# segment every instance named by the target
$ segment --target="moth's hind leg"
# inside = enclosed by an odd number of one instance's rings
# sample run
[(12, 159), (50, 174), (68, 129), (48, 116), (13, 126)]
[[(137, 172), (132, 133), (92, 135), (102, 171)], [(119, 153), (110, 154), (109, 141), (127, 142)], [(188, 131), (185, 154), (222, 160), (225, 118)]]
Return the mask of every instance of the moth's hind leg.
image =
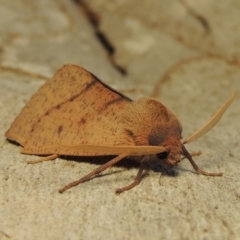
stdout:
[(59, 155), (54, 154), (52, 155), (51, 155), (39, 158), (35, 160), (32, 160), (26, 162), (29, 164), (34, 164), (42, 162), (49, 161), (56, 159), (58, 156)]
[(108, 162), (102, 165), (95, 169), (91, 172), (85, 176), (78, 180), (71, 183), (67, 185), (61, 189), (60, 188), (59, 193), (62, 193), (67, 190), (71, 188), (87, 181), (93, 177), (94, 176), (100, 173), (106, 169), (112, 166), (127, 156), (126, 154), (121, 154), (119, 155)]

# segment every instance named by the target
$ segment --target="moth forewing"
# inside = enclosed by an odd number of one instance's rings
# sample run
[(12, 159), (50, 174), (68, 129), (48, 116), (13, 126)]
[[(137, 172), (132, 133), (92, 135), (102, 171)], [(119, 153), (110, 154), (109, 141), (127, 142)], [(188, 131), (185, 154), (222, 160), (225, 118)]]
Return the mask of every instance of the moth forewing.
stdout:
[(76, 65), (65, 65), (57, 71), (54, 76), (43, 84), (39, 89), (31, 98), (15, 119), (5, 135), (8, 139), (16, 142), (23, 146), (23, 153), (46, 155), (45, 148), (46, 145), (60, 144), (69, 145), (111, 145), (114, 140), (114, 136), (117, 135), (121, 138), (120, 133), (116, 132), (118, 123), (116, 118), (121, 112), (124, 107), (132, 102), (129, 98), (107, 86), (92, 74), (86, 70)]
[(183, 144), (186, 144), (191, 142), (199, 138), (204, 135), (212, 129), (219, 121), (225, 112), (231, 104), (233, 101), (235, 97), (235, 96), (234, 92), (231, 96), (219, 109), (208, 122), (193, 134), (190, 137), (183, 141)]

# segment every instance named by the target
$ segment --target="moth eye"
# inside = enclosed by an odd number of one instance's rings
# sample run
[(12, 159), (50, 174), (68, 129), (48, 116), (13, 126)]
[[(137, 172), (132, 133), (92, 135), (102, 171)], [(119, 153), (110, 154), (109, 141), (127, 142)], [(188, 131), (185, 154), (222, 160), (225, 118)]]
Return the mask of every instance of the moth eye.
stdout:
[(161, 159), (162, 160), (167, 158), (168, 156), (168, 152), (164, 152), (157, 154), (158, 159)]

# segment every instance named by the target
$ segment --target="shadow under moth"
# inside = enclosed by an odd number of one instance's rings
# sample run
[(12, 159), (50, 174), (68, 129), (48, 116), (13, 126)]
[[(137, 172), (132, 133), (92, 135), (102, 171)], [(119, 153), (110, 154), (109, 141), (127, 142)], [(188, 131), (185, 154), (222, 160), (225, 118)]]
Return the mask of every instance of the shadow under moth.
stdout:
[(128, 190), (140, 183), (145, 164), (153, 160), (170, 167), (174, 167), (181, 159), (181, 155), (188, 159), (197, 173), (209, 176), (221, 176), (223, 173), (209, 173), (200, 169), (193, 160), (191, 155), (187, 150), (184, 145), (197, 139), (213, 128), (233, 101), (234, 93), (207, 123), (186, 140), (181, 143), (182, 126), (178, 119), (168, 108), (158, 101), (147, 97), (134, 101), (105, 84), (92, 74), (79, 66), (73, 65), (65, 65), (33, 95), (6, 133), (6, 138), (17, 143), (22, 146), (21, 153), (26, 154), (39, 155), (44, 157), (27, 163), (34, 163), (52, 160), (60, 156), (103, 156), (110, 155), (115, 157), (80, 179), (71, 183), (59, 190), (60, 194), (70, 188), (88, 180), (125, 158), (131, 156), (141, 164), (136, 177), (131, 184), (117, 190), (117, 194)]

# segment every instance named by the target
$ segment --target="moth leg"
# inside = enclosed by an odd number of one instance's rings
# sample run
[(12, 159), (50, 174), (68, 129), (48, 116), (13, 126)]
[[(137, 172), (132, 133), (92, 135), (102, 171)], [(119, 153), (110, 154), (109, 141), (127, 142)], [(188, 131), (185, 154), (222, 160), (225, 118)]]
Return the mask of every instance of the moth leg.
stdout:
[(206, 172), (199, 168), (192, 158), (188, 151), (187, 150), (184, 146), (183, 144), (182, 146), (182, 152), (185, 157), (189, 160), (195, 171), (203, 175), (210, 176), (221, 176), (224, 174), (220, 173), (210, 173)]
[(191, 157), (197, 156), (201, 155), (201, 151), (195, 151), (197, 152), (192, 152), (190, 153)]
[[(192, 152), (190, 153), (191, 157), (200, 156), (201, 155), (201, 151), (195, 151), (197, 152)], [(182, 160), (187, 157), (185, 156), (184, 156), (180, 159)]]
[(32, 160), (26, 162), (29, 164), (34, 164), (46, 161), (50, 161), (55, 159), (59, 156), (55, 154), (54, 154), (52, 155), (51, 155), (44, 157), (39, 158), (35, 160)]
[(94, 176), (100, 173), (106, 169), (112, 166), (127, 156), (126, 154), (121, 154), (119, 155), (108, 162), (102, 165), (95, 169), (91, 172), (85, 176), (80, 179), (69, 184), (59, 190), (59, 193), (62, 193), (67, 190), (71, 188), (72, 187), (77, 186), (79, 184), (83, 183), (87, 181)]
[(135, 177), (134, 181), (130, 184), (122, 188), (116, 190), (116, 194), (119, 194), (123, 192), (131, 189), (140, 183), (142, 176), (143, 171), (144, 169), (143, 165), (141, 165), (136, 177)]

